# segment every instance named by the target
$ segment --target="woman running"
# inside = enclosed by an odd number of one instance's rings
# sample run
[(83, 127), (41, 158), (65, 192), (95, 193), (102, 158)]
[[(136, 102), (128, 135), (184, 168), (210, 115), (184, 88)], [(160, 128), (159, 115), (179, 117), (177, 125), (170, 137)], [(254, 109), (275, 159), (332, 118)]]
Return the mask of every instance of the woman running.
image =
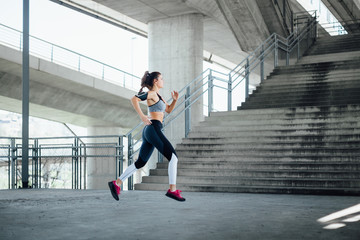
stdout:
[[(159, 95), (159, 91), (163, 86), (163, 80), (160, 72), (154, 72), (150, 73), (146, 70), (141, 82), (141, 88), (138, 94), (134, 96), (131, 100), (133, 106), (143, 122), (144, 122), (145, 126), (142, 133), (142, 143), (137, 161), (129, 166), (124, 172), (116, 181), (112, 181), (108, 183), (112, 196), (117, 200), (119, 200), (120, 188), (121, 184), (128, 178), (138, 169), (142, 168), (146, 164), (155, 148), (165, 156), (169, 161), (168, 169), (169, 181), (170, 186), (166, 194), (169, 197), (179, 201), (186, 201), (181, 195), (181, 191), (176, 189), (177, 166), (178, 160), (175, 150), (171, 144), (161, 131), (164, 116), (164, 112), (170, 113), (174, 108), (179, 95), (177, 91), (170, 92), (173, 100), (170, 105)], [(146, 99), (150, 116), (150, 117), (144, 115), (140, 107), (140, 101), (145, 101)], [(148, 88), (149, 92), (144, 92), (142, 91), (144, 87)]]

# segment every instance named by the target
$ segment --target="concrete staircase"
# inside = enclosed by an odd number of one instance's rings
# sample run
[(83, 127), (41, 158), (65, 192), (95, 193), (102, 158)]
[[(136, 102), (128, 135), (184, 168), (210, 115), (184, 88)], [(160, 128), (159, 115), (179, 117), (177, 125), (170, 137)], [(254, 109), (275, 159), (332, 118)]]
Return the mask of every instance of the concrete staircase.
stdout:
[[(237, 112), (215, 112), (191, 132), (188, 138), (175, 147), (179, 157), (178, 172), (178, 188), (187, 191), (249, 192), (254, 193), (282, 193), (360, 195), (360, 55), (353, 53), (359, 50), (360, 36), (341, 36), (329, 38), (319, 39), (316, 45), (295, 65), (287, 67), (278, 67), (253, 93)], [(168, 188), (167, 162), (158, 164), (157, 168), (150, 171), (150, 176), (143, 177), (143, 183), (135, 185), (136, 190), (163, 190)]]

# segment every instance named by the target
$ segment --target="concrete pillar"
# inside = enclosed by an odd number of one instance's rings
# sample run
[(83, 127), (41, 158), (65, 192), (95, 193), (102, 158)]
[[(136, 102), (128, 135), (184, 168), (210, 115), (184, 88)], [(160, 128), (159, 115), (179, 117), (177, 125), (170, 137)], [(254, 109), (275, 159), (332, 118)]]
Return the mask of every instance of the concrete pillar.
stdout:
[[(161, 93), (163, 97), (167, 100), (171, 97), (171, 91), (176, 90), (178, 91), (202, 73), (203, 69), (203, 16), (200, 14), (188, 14), (180, 16), (157, 20), (149, 22), (149, 31), (148, 35), (149, 43), (149, 71), (158, 71), (162, 73), (164, 80), (164, 87)], [(180, 142), (184, 135), (185, 131), (184, 118), (184, 113), (181, 117), (168, 128), (165, 133), (168, 138), (173, 145)], [(192, 106), (191, 117), (193, 124), (203, 120), (203, 102), (202, 99)]]
[[(116, 172), (116, 161), (115, 157), (87, 157), (87, 189), (108, 189), (107, 183), (111, 180), (115, 180)], [(121, 135), (122, 133), (121, 128), (113, 127), (89, 127), (88, 130), (88, 136), (111, 135)], [(87, 155), (115, 155), (116, 152), (115, 148), (87, 148)], [(118, 142), (118, 138), (90, 138), (85, 140), (86, 142), (98, 144), (103, 143), (111, 143), (115, 144)]]

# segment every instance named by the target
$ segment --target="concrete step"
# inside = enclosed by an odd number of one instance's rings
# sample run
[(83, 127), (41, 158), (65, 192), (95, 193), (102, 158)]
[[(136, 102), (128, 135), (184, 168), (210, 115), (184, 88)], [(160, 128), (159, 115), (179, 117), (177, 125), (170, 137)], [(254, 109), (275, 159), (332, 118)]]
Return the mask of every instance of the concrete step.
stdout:
[(177, 149), (176, 151), (179, 157), (200, 157), (207, 156), (211, 157), (222, 156), (224, 157), (229, 156), (238, 156), (244, 158), (249, 156), (256, 157), (291, 157), (295, 158), (302, 157), (328, 157), (335, 158), (350, 157), (357, 158), (360, 154), (360, 148), (348, 148), (344, 147), (335, 149), (333, 148), (314, 148), (284, 149), (253, 149), (255, 148), (247, 149), (231, 149), (219, 148), (205, 149), (200, 147), (196, 148), (195, 147), (191, 149)]
[[(280, 87), (278, 88), (289, 86), (287, 87), (296, 86), (300, 86), (307, 85), (314, 86), (318, 85), (325, 84), (333, 86), (339, 86), (340, 83), (346, 86), (359, 86), (359, 75), (353, 75), (347, 74), (349, 75), (341, 75), (337, 76), (329, 75), (325, 75), (320, 77), (318, 76), (310, 76), (312, 75), (304, 76), (278, 75), (271, 76), (262, 82), (258, 87), (266, 88), (269, 87)], [(338, 80), (341, 79), (341, 81)]]
[(229, 116), (237, 116), (242, 117), (250, 115), (255, 117), (256, 116), (260, 116), (263, 118), (270, 115), (276, 114), (280, 116), (280, 118), (284, 118), (288, 116), (292, 116), (294, 115), (298, 116), (302, 115), (311, 116), (315, 116), (319, 117), (323, 114), (329, 115), (333, 115), (351, 113), (360, 111), (360, 105), (356, 104), (346, 104), (338, 106), (331, 106), (331, 105), (324, 107), (319, 107), (315, 106), (303, 108), (304, 107), (294, 108), (284, 108), (278, 107), (280, 108), (262, 109), (253, 109), (237, 111), (215, 112), (211, 112), (210, 117), (222, 116), (220, 117)]
[[(331, 188), (327, 187), (321, 188), (317, 187), (292, 187), (270, 186), (234, 186), (230, 185), (210, 184), (178, 184), (177, 188), (185, 192), (220, 192), (243, 193), (263, 193), (286, 194), (307, 194), (330, 195), (342, 195), (359, 196), (360, 194), (357, 188)], [(169, 188), (168, 184), (144, 183), (139, 184), (135, 184), (135, 190), (145, 190), (164, 191)]]
[[(310, 101), (314, 99), (320, 100), (325, 102), (327, 101), (331, 101), (334, 99), (338, 99), (342, 101), (360, 99), (360, 89), (346, 90), (348, 89), (340, 89), (330, 90), (324, 89), (323, 91), (319, 90), (313, 90), (307, 91), (299, 88), (299, 92), (293, 93), (283, 93), (279, 94), (273, 93), (259, 93), (255, 95), (250, 95), (248, 102), (259, 100), (259, 101), (266, 99), (268, 103), (269, 100), (275, 102), (282, 99), (282, 101), (293, 100), (297, 101), (302, 100), (303, 102)], [(360, 105), (360, 100), (359, 103)]]
[[(341, 122), (351, 122), (358, 121), (360, 116), (360, 112), (353, 112), (355, 116), (351, 117), (351, 113), (347, 112), (341, 113), (334, 113), (322, 112), (324, 113), (312, 114), (298, 114), (294, 113), (293, 115), (289, 114), (284, 115), (280, 116), (276, 114), (260, 115), (254, 115), (240, 116), (228, 115), (206, 118), (204, 122), (201, 122), (194, 126), (194, 128), (200, 126), (207, 126), (217, 124), (220, 126), (227, 126), (231, 124), (251, 125), (277, 124), (315, 124), (321, 124)], [(312, 118), (314, 121), (312, 122)], [(264, 118), (261, 117), (264, 116)]]
[(330, 47), (324, 46), (319, 46), (311, 51), (309, 54), (314, 55), (321, 54), (336, 53), (351, 52), (356, 51), (360, 51), (360, 47), (359, 46), (353, 47), (347, 47), (339, 46), (339, 45), (337, 46)]
[(316, 41), (317, 44), (333, 44), (339, 42), (346, 42), (354, 40), (355, 41), (360, 40), (360, 35), (352, 33), (352, 34), (339, 35), (333, 36), (319, 37)]
[(331, 62), (338, 61), (343, 61), (356, 60), (360, 60), (360, 51), (354, 51), (350, 52), (338, 53), (333, 53), (314, 55), (310, 55), (302, 57), (297, 63), (298, 64), (306, 64), (315, 63), (328, 62), (333, 61)]
[[(356, 64), (347, 64), (343, 66), (341, 65), (336, 65), (329, 67), (311, 66), (314, 64), (309, 64), (305, 63), (301, 64), (281, 67), (277, 67), (276, 69), (266, 76), (266, 79), (274, 77), (284, 78), (290, 76), (292, 76), (294, 79), (304, 77), (309, 77), (307, 78), (315, 77), (313, 78), (320, 77), (329, 76), (329, 77), (343, 76), (341, 75), (348, 77), (356, 75), (360, 70), (356, 66), (360, 63), (360, 59)], [(329, 62), (325, 62), (326, 64), (330, 64)], [(352, 60), (348, 62), (353, 62)], [(298, 66), (294, 68), (293, 66)]]
[(282, 103), (262, 104), (264, 103), (250, 104), (242, 103), (242, 105), (237, 108), (238, 110), (255, 109), (262, 109), (278, 107), (289, 108), (305, 107), (318, 106), (323, 106), (325, 107), (330, 105), (334, 106), (338, 105), (342, 105), (346, 103), (349, 104), (358, 104), (358, 100), (350, 101), (352, 100), (344, 101), (337, 101), (333, 100), (335, 101), (329, 101), (323, 102), (319, 101), (315, 103), (307, 102), (300, 102), (286, 103)]
[(335, 136), (360, 135), (360, 130), (348, 129), (346, 130), (329, 130), (325, 131), (321, 130), (307, 131), (286, 130), (272, 131), (271, 130), (265, 131), (266, 130), (260, 131), (243, 131), (221, 132), (190, 132), (188, 137), (195, 138), (218, 138), (235, 137), (239, 138), (262, 137), (278, 137), (279, 139), (293, 137), (308, 138), (310, 139), (319, 136)]
[[(195, 155), (189, 154), (185, 152), (177, 152), (179, 158), (184, 159), (223, 159), (220, 161), (225, 161), (225, 164), (228, 159), (236, 159), (241, 162), (241, 161), (245, 162), (250, 161), (257, 162), (262, 162), (267, 161), (272, 163), (275, 162), (281, 162), (285, 163), (290, 161), (291, 162), (306, 162), (311, 163), (316, 162), (337, 162), (341, 161), (342, 163), (353, 162), (358, 156), (351, 156), (344, 155), (338, 156), (334, 156), (330, 154), (316, 155), (309, 155), (311, 154), (305, 155), (294, 154), (284, 155), (253, 155), (249, 154), (245, 155), (226, 154), (210, 155)], [(199, 163), (199, 167), (203, 166), (203, 163)], [(230, 170), (233, 166), (229, 166)]]
[(213, 126), (215, 125), (219, 127), (222, 126), (255, 126), (262, 125), (260, 126), (271, 125), (291, 125), (306, 124), (313, 127), (317, 127), (342, 123), (347, 124), (357, 124), (360, 120), (360, 111), (356, 116), (341, 116), (322, 118), (317, 118), (315, 119), (310, 117), (296, 118), (298, 117), (277, 118), (271, 119), (273, 118), (265, 119), (261, 118), (254, 120), (251, 115), (247, 118), (243, 118), (235, 116), (223, 116), (227, 118), (225, 119), (221, 117), (217, 117), (207, 118), (206, 121), (201, 122), (195, 127)]
[[(202, 157), (190, 158), (182, 157), (179, 161), (178, 169), (200, 171), (204, 169), (214, 171), (221, 169), (224, 171), (233, 171), (256, 170), (269, 170), (273, 171), (277, 170), (292, 171), (320, 171), (324, 172), (335, 171), (339, 171), (360, 172), (360, 163), (352, 161), (338, 162), (324, 160), (322, 161), (316, 161), (308, 159), (296, 160), (292, 159), (284, 160), (277, 160), (280, 158), (272, 159), (268, 158), (264, 159), (241, 159), (238, 157), (232, 157), (222, 158), (216, 157), (212, 158), (208, 157)], [(157, 163), (157, 169), (161, 169), (168, 170), (168, 162), (164, 162), (162, 163)]]
[[(335, 86), (340, 83), (348, 85), (353, 84), (357, 84), (359, 80), (359, 74), (355, 74), (351, 73), (352, 74), (339, 74), (337, 75), (329, 74), (321, 76), (311, 75), (298, 75), (292, 76), (291, 74), (277, 75), (270, 76), (258, 86), (274, 86), (278, 85), (280, 87), (284, 85), (295, 85), (314, 84), (318, 84), (325, 83), (330, 84)], [(338, 80), (341, 79), (341, 81)]]
[(299, 106), (299, 107), (304, 106), (324, 106), (331, 105), (354, 104), (360, 104), (360, 91), (359, 95), (351, 94), (345, 96), (328, 94), (329, 95), (313, 95), (309, 94), (303, 95), (293, 95), (295, 96), (288, 95), (284, 95), (281, 99), (281, 96), (264, 95), (250, 96), (247, 102), (241, 105), (243, 106), (257, 106), (261, 107), (263, 105), (268, 106), (282, 106), (286, 107), (286, 106), (290, 107)]
[[(360, 79), (352, 82), (345, 82), (342, 86), (340, 82), (336, 83), (312, 83), (296, 84), (288, 83), (286, 86), (285, 84), (279, 85), (269, 85), (267, 84), (261, 85), (254, 90), (250, 96), (255, 96), (259, 94), (274, 94), (278, 96), (289, 94), (298, 94), (311, 93), (315, 94), (319, 93), (324, 92), (328, 94), (334, 92), (349, 92), (357, 94), (360, 88)], [(359, 84), (359, 86), (356, 85)]]
[(357, 67), (360, 62), (360, 61), (354, 61), (332, 62), (324, 62), (320, 64), (302, 64), (286, 66), (278, 67), (273, 70), (268, 76), (273, 76), (285, 74), (285, 75), (292, 74), (295, 76), (303, 75), (306, 76), (317, 75), (321, 76), (325, 74), (333, 75), (344, 74), (350, 75), (351, 74), (355, 74), (359, 71)]
[(354, 148), (358, 148), (360, 145), (360, 141), (348, 142), (342, 142), (341, 146), (339, 142), (311, 142), (289, 143), (263, 143), (265, 142), (259, 143), (255, 142), (249, 143), (229, 142), (223, 143), (225, 142), (219, 143), (208, 143), (196, 141), (191, 141), (193, 142), (177, 144), (176, 147), (177, 150), (196, 149), (225, 149), (223, 150), (232, 149), (230, 150), (237, 149), (293, 149), (328, 148), (335, 149), (342, 148), (340, 149), (347, 148), (351, 149)]
[[(334, 171), (302, 170), (284, 170), (272, 169), (240, 170), (227, 170), (219, 171), (212, 169), (178, 169), (177, 174), (178, 177), (190, 177), (194, 176), (203, 177), (209, 176), (210, 177), (240, 177), (247, 178), (251, 177), (258, 178), (312, 178), (335, 179), (360, 179), (360, 171)], [(168, 176), (168, 169), (151, 169), (150, 172), (150, 176)]]
[[(360, 178), (356, 179), (326, 179), (298, 178), (257, 178), (235, 177), (210, 177), (182, 176), (177, 177), (178, 184), (210, 184), (233, 185), (258, 186), (271, 186), (294, 187), (331, 187), (335, 188), (339, 187), (356, 188), (360, 188)], [(146, 176), (142, 178), (142, 183), (158, 183), (165, 184), (169, 182), (168, 176)]]
[(257, 137), (239, 138), (235, 137), (219, 138), (210, 138), (206, 137), (202, 138), (193, 138), (191, 137), (183, 139), (181, 144), (224, 144), (233, 143), (249, 145), (259, 144), (268, 145), (280, 145), (282, 144), (287, 145), (296, 144), (294, 145), (307, 144), (323, 144), (323, 146), (342, 145), (351, 144), (355, 144), (360, 143), (360, 135), (351, 135), (345, 136), (340, 136), (336, 135), (330, 136), (322, 136), (302, 137)]
[(347, 130), (348, 129), (356, 129), (360, 132), (360, 123), (356, 121), (351, 122), (345, 122), (323, 123), (314, 124), (308, 123), (302, 124), (302, 123), (274, 124), (252, 125), (244, 125), (238, 124), (225, 126), (213, 125), (209, 125), (207, 126), (201, 125), (197, 127), (197, 132), (216, 132), (223, 131), (227, 132), (240, 131), (248, 131), (252, 130), (257, 131), (272, 131), (292, 130), (301, 131), (305, 130), (312, 131), (324, 131), (322, 132), (331, 131), (338, 131), (339, 128)]

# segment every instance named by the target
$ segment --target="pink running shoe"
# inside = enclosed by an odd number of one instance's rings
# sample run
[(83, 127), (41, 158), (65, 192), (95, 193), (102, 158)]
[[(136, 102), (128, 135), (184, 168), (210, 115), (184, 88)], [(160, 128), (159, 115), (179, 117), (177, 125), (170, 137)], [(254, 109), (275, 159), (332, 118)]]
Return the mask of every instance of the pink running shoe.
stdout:
[(177, 190), (173, 192), (168, 189), (167, 193), (165, 194), (166, 196), (174, 199), (180, 201), (185, 201), (186, 199), (182, 197), (180, 193), (182, 192), (181, 190)]
[(116, 181), (111, 181), (113, 182), (108, 182), (108, 185), (110, 189), (111, 193), (115, 200), (119, 201), (119, 196), (118, 196), (120, 193), (121, 189), (116, 183)]

